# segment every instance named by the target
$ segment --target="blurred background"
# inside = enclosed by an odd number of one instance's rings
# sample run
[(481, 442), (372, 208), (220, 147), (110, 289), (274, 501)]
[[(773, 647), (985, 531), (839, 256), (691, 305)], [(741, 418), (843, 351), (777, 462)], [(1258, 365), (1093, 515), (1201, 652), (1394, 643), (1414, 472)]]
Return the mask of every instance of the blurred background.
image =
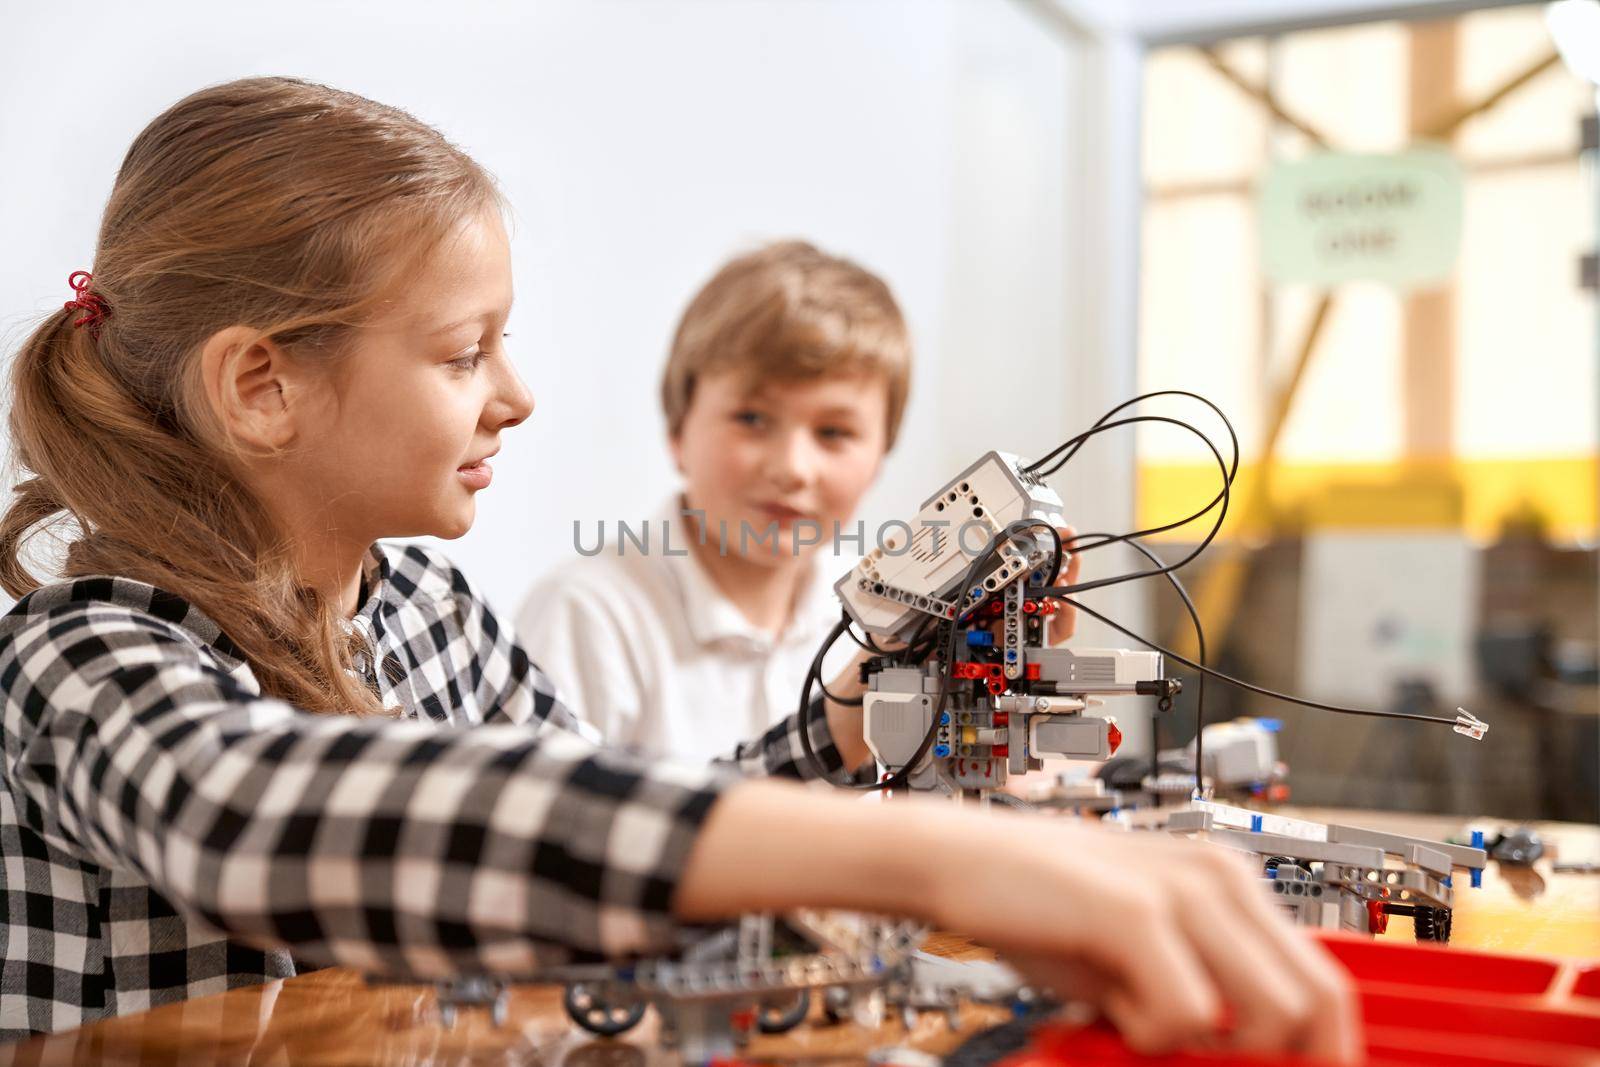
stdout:
[[(1205, 721), (1271, 716), (1296, 802), (1600, 821), (1597, 568), (1597, 208), (1595, 79), (1600, 79), (1600, 2), (1500, 4), (1445, 0), (550, 0), (525, 4), (283, 0), (267, 8), (85, 2), (10, 4), (0, 16), (0, 349), (9, 354), (37, 315), (60, 305), (68, 272), (89, 266), (99, 214), (129, 140), (162, 108), (201, 85), (268, 72), (316, 79), (412, 110), (495, 172), (515, 208), (513, 354), (540, 407), (507, 441), (473, 531), (446, 548), (508, 617), (536, 575), (572, 557), (574, 521), (644, 517), (674, 485), (655, 388), (676, 318), (688, 297), (725, 257), (772, 238), (802, 236), (882, 273), (902, 300), (917, 346), (911, 406), (899, 445), (863, 516), (869, 524), (909, 514), (951, 475), (991, 448), (1037, 456), (1141, 390), (1189, 389), (1219, 404), (1237, 431), (1242, 461), (1221, 535), (1183, 575), (1204, 625), (1209, 661), (1239, 676), (1321, 700), (1450, 716), (1460, 704), (1493, 724), (1484, 742), (1390, 720), (1336, 716), (1208, 686)], [(1055, 480), (1079, 529), (1118, 532), (1167, 524), (1204, 506), (1220, 488), (1215, 460), (1195, 437), (1165, 425), (1100, 435)], [(1138, 582), (1097, 591), (1089, 604), (1191, 656), (1193, 628), (1170, 587)], [(1224, 425), (1200, 405), (1167, 398), (1148, 412), (1185, 417), (1227, 449)], [(1194, 685), (1158, 727), (1163, 748), (1194, 736)], [(1196, 522), (1151, 539), (1153, 550), (1175, 559), (1210, 529)], [(1086, 557), (1086, 578), (1144, 566), (1110, 548)], [(1125, 721), (1128, 752), (1150, 751), (1150, 724)], [(1079, 643), (1124, 646), (1126, 638), (1086, 622)]]

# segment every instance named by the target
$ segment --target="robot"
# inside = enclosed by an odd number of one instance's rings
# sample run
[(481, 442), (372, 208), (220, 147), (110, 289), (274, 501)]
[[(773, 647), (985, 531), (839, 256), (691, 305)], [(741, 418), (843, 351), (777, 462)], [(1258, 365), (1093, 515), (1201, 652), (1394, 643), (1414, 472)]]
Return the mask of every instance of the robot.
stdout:
[(1202, 836), (1213, 843), (1254, 856), (1277, 903), (1298, 925), (1370, 935), (1385, 932), (1390, 914), (1411, 916), (1417, 941), (1449, 942), (1454, 899), (1453, 872), (1458, 869), (1469, 871), (1471, 887), (1478, 888), (1488, 859), (1481, 831), (1474, 831), (1471, 846), (1255, 812), (1228, 805), (1195, 799), (1181, 809), (1158, 809), (1145, 813), (1120, 813), (1107, 819), (1135, 829), (1161, 830), (1184, 836)]
[(1114, 717), (1090, 713), (1108, 697), (1151, 696), (1166, 711), (1180, 684), (1163, 676), (1161, 653), (1120, 649), (1051, 649), (1048, 629), (1058, 606), (1042, 592), (1055, 581), (1063, 556), (1056, 530), (1064, 524), (1061, 499), (1013, 455), (991, 450), (925, 502), (902, 538), (889, 537), (834, 586), (846, 612), (881, 651), (864, 666), (869, 689), (863, 699), (865, 740), (882, 770), (882, 778), (916, 791), (936, 791), (987, 801), (1013, 776), (1040, 770), (1044, 756), (1103, 761), (1114, 754), (1122, 739)]

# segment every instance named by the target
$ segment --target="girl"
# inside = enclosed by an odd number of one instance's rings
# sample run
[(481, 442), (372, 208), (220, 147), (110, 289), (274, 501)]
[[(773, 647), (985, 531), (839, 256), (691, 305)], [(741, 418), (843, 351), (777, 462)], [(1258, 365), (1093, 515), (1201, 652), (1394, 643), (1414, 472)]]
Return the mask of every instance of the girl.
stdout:
[[(74, 298), (26, 339), (12, 369), (11, 438), (26, 476), (0, 524), (0, 584), (21, 599), (0, 625), (2, 743), (0, 1031), (16, 1038), (329, 964), (426, 979), (462, 972), (525, 973), (554, 959), (666, 951), (681, 925), (809, 904), (914, 915), (981, 939), (1062, 990), (1100, 1003), (1141, 1047), (1206, 1037), (1231, 1004), (1237, 1045), (1349, 1055), (1351, 1002), (1330, 964), (1276, 915), (1245, 869), (1202, 847), (924, 804), (863, 805), (776, 779), (801, 777), (797, 731), (808, 728), (834, 771), (863, 759), (858, 717), (820, 702), (709, 768), (637, 761), (594, 746), (462, 574), (430, 549), (384, 545), (382, 537), (465, 533), (503, 435), (533, 410), (500, 340), (512, 298), (508, 245), (493, 184), (476, 164), (408, 114), (321, 86), (270, 77), (208, 88), (174, 105), (136, 138), (115, 181), (90, 274), (73, 275)], [(40, 586), (24, 553), (31, 534), (60, 527), (65, 535), (64, 580)]]

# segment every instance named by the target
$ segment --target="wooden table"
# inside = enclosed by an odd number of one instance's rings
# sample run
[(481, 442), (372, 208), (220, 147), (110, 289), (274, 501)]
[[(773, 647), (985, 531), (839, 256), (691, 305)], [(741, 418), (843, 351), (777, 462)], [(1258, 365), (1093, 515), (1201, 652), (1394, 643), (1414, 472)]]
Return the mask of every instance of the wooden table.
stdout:
[[(420, 986), (368, 987), (354, 971), (331, 969), (169, 1006), (27, 1041), (0, 1051), (0, 1061), (20, 1065), (236, 1064), (342, 1067), (349, 1065), (542, 1065), (546, 1067), (654, 1067), (672, 1060), (656, 1048), (653, 1013), (623, 1041), (599, 1041), (569, 1024), (557, 988), (520, 986), (511, 992), (507, 1024), (496, 1029), (483, 1011), (462, 1011), (452, 1029), (441, 1027), (433, 990)], [(1451, 943), (1497, 951), (1600, 959), (1600, 874), (1552, 874), (1548, 856), (1529, 872), (1510, 872), (1492, 863), (1481, 890), (1458, 889)], [(942, 1053), (958, 1045), (970, 1031), (1005, 1018), (997, 1008), (965, 1012), (963, 1031), (952, 1033), (941, 1016), (924, 1015), (909, 1034), (897, 1021), (873, 1030), (851, 1024), (809, 1026), (782, 1037), (757, 1037), (749, 1048), (750, 1057), (821, 1063), (859, 1063), (870, 1050), (896, 1044)], [(1319, 810), (1286, 810), (1284, 814), (1440, 838), (1460, 830), (1462, 819)], [(1600, 827), (1534, 824), (1565, 860), (1600, 860)], [(978, 958), (984, 954), (956, 937), (940, 937), (926, 947), (957, 958)], [(1410, 939), (1410, 922), (1396, 917), (1386, 937)]]

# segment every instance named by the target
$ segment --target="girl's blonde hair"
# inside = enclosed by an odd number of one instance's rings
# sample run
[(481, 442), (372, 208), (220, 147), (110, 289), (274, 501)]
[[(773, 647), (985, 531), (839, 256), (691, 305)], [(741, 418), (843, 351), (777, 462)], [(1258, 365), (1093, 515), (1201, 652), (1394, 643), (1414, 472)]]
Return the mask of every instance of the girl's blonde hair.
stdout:
[(887, 383), (886, 448), (895, 443), (910, 385), (911, 342), (903, 315), (888, 285), (869, 270), (796, 239), (771, 243), (727, 262), (694, 296), (679, 322), (661, 384), (661, 398), (670, 436), (676, 437), (682, 429), (699, 378), (727, 370), (745, 373), (754, 388), (770, 381), (795, 382), (839, 375), (878, 376)]
[(302, 585), (285, 532), (233, 472), (242, 450), (224, 434), (201, 390), (199, 350), (222, 328), (244, 325), (299, 359), (334, 367), (352, 336), (418, 269), (432, 248), (472, 214), (501, 207), (498, 194), (483, 168), (429, 127), (403, 111), (324, 86), (288, 78), (253, 78), (201, 90), (169, 108), (138, 135), (124, 160), (103, 217), (92, 268), (92, 291), (109, 311), (102, 321), (77, 327), (81, 310), (57, 310), (29, 336), (11, 366), (10, 436), (22, 477), (0, 522), (0, 586), (18, 598), (40, 585), (23, 560), (31, 537), (67, 523), (64, 578), (97, 574), (130, 577), (182, 597), (212, 617), (248, 662), (265, 693), (315, 712), (382, 713), (380, 700), (349, 668), (359, 645), (334, 605)]

